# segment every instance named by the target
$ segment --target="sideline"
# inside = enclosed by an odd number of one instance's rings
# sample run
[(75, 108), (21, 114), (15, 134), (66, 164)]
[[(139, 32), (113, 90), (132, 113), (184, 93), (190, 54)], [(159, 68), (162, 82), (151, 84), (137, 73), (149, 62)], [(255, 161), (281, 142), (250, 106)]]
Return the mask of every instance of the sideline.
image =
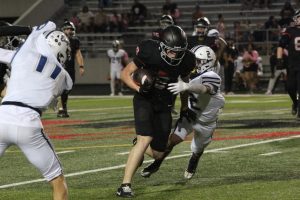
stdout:
[[(207, 150), (203, 153), (209, 153), (213, 152), (226, 150), (233, 149), (241, 148), (251, 146), (262, 144), (270, 143), (280, 141), (300, 138), (300, 135), (296, 135), (296, 136), (287, 137), (283, 138), (279, 138), (270, 140), (267, 140), (256, 142), (244, 144), (231, 146), (229, 147), (218, 148), (209, 150)], [(87, 174), (94, 173), (116, 169), (124, 168), (125, 166), (125, 164), (121, 164), (123, 165), (119, 165), (110, 167), (102, 168), (91, 170), (83, 171), (74, 173), (66, 174), (65, 177), (70, 177), (82, 175)], [(0, 189), (9, 188), (17, 186), (23, 185), (40, 182), (47, 181), (44, 179), (36, 179), (34, 180), (26, 181), (15, 183), (3, 185), (0, 186)], [(174, 159), (184, 157), (190, 156), (190, 153), (186, 154), (184, 154), (167, 157), (166, 160)], [(148, 161), (144, 161), (144, 163), (149, 163), (153, 161), (154, 160), (146, 160)]]

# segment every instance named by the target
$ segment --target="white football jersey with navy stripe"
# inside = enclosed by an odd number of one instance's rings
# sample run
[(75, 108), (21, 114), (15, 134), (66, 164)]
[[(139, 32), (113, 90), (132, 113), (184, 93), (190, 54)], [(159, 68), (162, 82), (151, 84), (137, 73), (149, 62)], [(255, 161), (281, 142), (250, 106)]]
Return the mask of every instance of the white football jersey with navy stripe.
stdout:
[[(28, 37), (20, 49), (15, 53), (10, 62), (11, 68), (11, 74), (10, 79), (7, 84), (6, 96), (4, 97), (3, 101), (14, 101), (21, 102), (30, 106), (38, 108), (43, 110), (46, 109), (53, 99), (57, 97), (65, 90), (71, 90), (73, 83), (68, 73), (63, 68), (53, 53), (44, 36), (43, 33), (47, 31), (51, 31), (56, 29), (56, 25), (52, 22), (48, 22), (40, 26), (34, 27), (32, 32)], [(0, 61), (5, 62), (3, 55), (0, 51)]]
[(113, 69), (119, 69), (121, 70), (123, 68), (122, 63), (122, 59), (126, 54), (126, 52), (122, 49), (120, 49), (116, 52), (112, 50), (114, 49), (109, 49), (107, 52), (107, 56), (109, 57), (110, 61), (110, 67)]
[(197, 113), (198, 119), (200, 122), (209, 123), (217, 120), (219, 109), (220, 109), (224, 106), (225, 102), (225, 98), (223, 96), (220, 92), (221, 79), (220, 76), (213, 71), (209, 71), (199, 75), (195, 78), (190, 81), (190, 84), (202, 84), (210, 88), (211, 90), (210, 94), (207, 93), (203, 94), (190, 93), (189, 100), (189, 108), (193, 110), (193, 111)]

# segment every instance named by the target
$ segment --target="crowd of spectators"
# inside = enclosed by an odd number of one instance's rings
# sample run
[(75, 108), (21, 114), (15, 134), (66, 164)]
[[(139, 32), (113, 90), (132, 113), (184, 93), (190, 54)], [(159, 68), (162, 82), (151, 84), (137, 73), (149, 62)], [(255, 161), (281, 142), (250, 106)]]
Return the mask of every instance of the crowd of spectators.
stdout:
[[(251, 92), (256, 90), (259, 77), (262, 73), (262, 60), (260, 56), (261, 47), (252, 45), (260, 42), (269, 41), (275, 43), (279, 40), (280, 30), (292, 24), (295, 11), (290, 1), (286, 1), (278, 14), (266, 17), (266, 22), (254, 23), (250, 20), (253, 15), (253, 9), (257, 10), (262, 9), (270, 9), (272, 6), (272, 0), (241, 0), (241, 18), (233, 22), (232, 27), (226, 23), (226, 18), (221, 13), (217, 13), (214, 20), (217, 21), (211, 26), (218, 30), (222, 38), (232, 41), (238, 53), (236, 56), (231, 55), (229, 59), (230, 67), (235, 63), (235, 75), (238, 81)], [(73, 13), (70, 19), (78, 29), (78, 32), (93, 32), (97, 33), (114, 32), (127, 32), (129, 27), (137, 27), (147, 25), (147, 19), (152, 19), (158, 13), (151, 13), (147, 6), (138, 0), (134, 0), (130, 6), (130, 9), (118, 12), (114, 9), (106, 9), (104, 8), (112, 6), (112, 0), (99, 0), (98, 6), (98, 10), (92, 12), (85, 4), (80, 11)], [(160, 14), (166, 14), (172, 16), (175, 24), (179, 24), (182, 17), (180, 6), (170, 0), (165, 0), (161, 7)], [(197, 2), (191, 15), (191, 20), (190, 25), (194, 26), (196, 20), (201, 17), (205, 17), (205, 9)], [(236, 0), (232, 0), (227, 3), (236, 3)], [(231, 89), (232, 83), (227, 83)], [(229, 55), (233, 52), (229, 50)]]

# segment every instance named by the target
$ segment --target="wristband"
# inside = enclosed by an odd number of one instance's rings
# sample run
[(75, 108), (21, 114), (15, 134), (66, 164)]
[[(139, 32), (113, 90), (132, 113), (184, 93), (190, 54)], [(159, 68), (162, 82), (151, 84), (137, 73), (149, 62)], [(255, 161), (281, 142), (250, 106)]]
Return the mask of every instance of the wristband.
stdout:
[(82, 65), (78, 67), (81, 68), (83, 69), (85, 67)]

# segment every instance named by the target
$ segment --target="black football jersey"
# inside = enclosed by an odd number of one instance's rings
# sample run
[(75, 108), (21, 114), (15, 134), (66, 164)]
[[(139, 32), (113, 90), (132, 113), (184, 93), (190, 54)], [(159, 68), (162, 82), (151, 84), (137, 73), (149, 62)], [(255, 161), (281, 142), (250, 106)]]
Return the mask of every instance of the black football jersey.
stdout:
[(299, 69), (300, 71), (300, 28), (294, 27), (289, 27), (285, 29), (283, 29), (281, 37), (279, 42), (279, 46), (280, 46), (287, 49), (288, 51), (289, 56), (288, 57), (289, 67), (293, 68), (294, 69)]
[(133, 60), (137, 67), (146, 69), (150, 71), (156, 78), (155, 84), (152, 91), (151, 98), (156, 101), (160, 101), (160, 102), (165, 104), (172, 105), (173, 100), (172, 95), (167, 88), (168, 84), (171, 83), (177, 82), (179, 76), (184, 77), (188, 76), (195, 66), (195, 57), (193, 53), (188, 50), (186, 50), (185, 54), (180, 64), (176, 66), (170, 65), (163, 60), (160, 54), (161, 53), (160, 48), (159, 41), (149, 39), (151, 40), (146, 40), (139, 44), (136, 50), (136, 55)]
[(66, 61), (65, 66), (65, 68), (69, 70), (69, 71), (71, 70), (75, 70), (75, 58), (77, 50), (81, 49), (80, 48), (80, 42), (78, 38), (76, 37), (71, 37), (70, 39), (69, 37), (70, 43), (70, 49), (71, 47), (70, 58)]
[(202, 37), (198, 36), (189, 36), (188, 39), (188, 49), (192, 49), (194, 47), (198, 45), (204, 45), (209, 47), (215, 52), (219, 51), (218, 50), (218, 47), (216, 42), (217, 40), (217, 38), (215, 37), (210, 37), (206, 36)]

